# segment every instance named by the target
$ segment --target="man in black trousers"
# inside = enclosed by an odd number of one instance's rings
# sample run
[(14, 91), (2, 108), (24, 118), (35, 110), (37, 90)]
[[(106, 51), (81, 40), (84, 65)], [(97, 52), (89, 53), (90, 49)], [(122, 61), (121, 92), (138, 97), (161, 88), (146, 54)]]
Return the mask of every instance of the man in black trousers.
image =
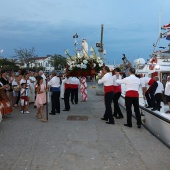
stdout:
[(138, 94), (140, 83), (140, 79), (135, 76), (135, 70), (134, 68), (130, 68), (129, 71), (129, 76), (123, 79), (118, 79), (117, 78), (116, 83), (121, 84), (125, 84), (126, 93), (125, 97), (125, 101), (127, 116), (127, 124), (123, 124), (125, 125), (123, 126), (132, 127), (132, 105), (133, 105), (137, 121), (137, 127), (140, 128), (141, 128), (141, 117), (139, 109), (139, 92)]
[(65, 88), (64, 97), (64, 101), (65, 107), (63, 111), (69, 111), (70, 109), (70, 104), (69, 100), (71, 91), (71, 82), (72, 78), (70, 77), (66, 77), (63, 81), (63, 83)]
[(78, 104), (78, 88), (80, 84), (80, 82), (78, 78), (76, 77), (72, 77), (71, 84), (71, 100), (72, 104)]
[(105, 109), (106, 107), (105, 113), (103, 117), (104, 118), (100, 118), (103, 120), (108, 122), (105, 123), (109, 124), (113, 124), (111, 125), (115, 124), (114, 117), (113, 119), (112, 112), (112, 108), (111, 106), (114, 94), (113, 89), (113, 77), (108, 66), (104, 66), (102, 72), (101, 78), (98, 80), (98, 84), (102, 84), (103, 82), (104, 86), (105, 100)]
[(57, 76), (57, 74), (56, 70), (53, 70), (52, 73), (52, 77), (50, 81), (48, 83), (49, 87), (50, 85), (50, 90), (52, 94), (51, 93), (51, 98), (52, 108), (51, 113), (48, 114), (55, 115), (57, 112), (59, 115), (60, 111), (60, 80)]

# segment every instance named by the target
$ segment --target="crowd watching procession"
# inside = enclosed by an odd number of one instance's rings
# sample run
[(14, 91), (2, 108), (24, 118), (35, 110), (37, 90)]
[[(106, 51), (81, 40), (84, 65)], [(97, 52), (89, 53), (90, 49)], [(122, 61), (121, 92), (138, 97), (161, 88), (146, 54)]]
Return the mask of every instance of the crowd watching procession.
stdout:
[[(20, 70), (19, 69), (17, 73), (12, 70), (8, 71), (0, 70), (0, 117), (13, 112), (14, 108), (20, 108), (17, 110), (24, 114), (30, 114), (30, 106), (32, 103), (37, 110), (35, 115), (37, 119), (39, 119), (43, 122), (47, 122), (44, 112), (44, 106), (47, 102), (51, 101), (51, 112), (48, 114), (53, 115), (60, 114), (61, 111), (60, 106), (60, 100), (63, 99), (65, 108), (62, 109), (62, 111), (71, 111), (70, 103), (74, 104), (78, 104), (78, 94), (80, 89), (81, 97), (81, 101), (86, 102), (88, 98), (87, 92), (87, 88), (86, 77), (69, 77), (66, 75), (59, 76), (56, 70), (53, 70), (51, 74), (46, 74), (42, 71), (36, 72), (27, 70), (27, 71)], [(132, 127), (132, 105), (133, 105), (136, 118), (137, 122), (137, 127), (141, 129), (141, 115), (139, 109), (139, 86), (143, 87), (142, 88), (143, 97), (147, 100), (147, 108), (152, 108), (152, 111), (160, 111), (161, 107), (162, 97), (162, 93), (164, 92), (169, 106), (169, 110), (165, 112), (170, 114), (170, 76), (167, 77), (167, 82), (164, 90), (163, 85), (156, 76), (152, 78), (146, 77), (143, 75), (135, 75), (135, 69), (130, 67), (129, 72), (129, 76), (124, 78), (120, 73), (120, 69), (116, 68), (111, 73), (109, 67), (104, 66), (101, 74), (99, 77), (98, 84), (104, 84), (104, 102), (105, 112), (102, 118), (107, 124), (115, 124), (114, 118), (119, 119), (125, 118), (124, 117), (118, 103), (118, 101), (121, 95), (121, 84), (125, 84), (125, 103), (127, 115), (127, 121), (124, 125), (128, 127)], [(114, 109), (112, 112), (112, 105), (114, 105)]]
[(60, 99), (64, 100), (65, 107), (62, 111), (70, 111), (70, 98), (72, 104), (78, 104), (78, 89), (80, 89), (82, 100), (83, 102), (87, 101), (87, 89), (86, 78), (82, 76), (79, 80), (77, 77), (73, 77), (59, 76), (56, 70), (53, 70), (51, 74), (46, 74), (42, 72), (44, 71), (35, 72), (27, 70), (18, 70), (18, 72), (14, 72), (13, 70), (8, 71), (0, 70), (0, 111), (1, 121), (3, 116), (9, 114), (13, 112), (14, 108), (18, 108), (22, 114), (30, 114), (30, 105), (34, 104), (34, 108), (38, 108), (37, 109), (36, 117), (43, 122), (47, 122), (44, 112), (44, 106), (48, 100), (51, 104), (51, 110), (50, 115), (60, 114)]

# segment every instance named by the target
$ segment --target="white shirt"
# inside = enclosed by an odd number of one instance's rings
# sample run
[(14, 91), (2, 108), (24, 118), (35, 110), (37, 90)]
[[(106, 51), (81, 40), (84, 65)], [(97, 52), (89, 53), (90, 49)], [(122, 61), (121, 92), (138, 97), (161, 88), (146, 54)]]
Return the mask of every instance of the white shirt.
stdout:
[(54, 87), (60, 87), (60, 79), (56, 76), (54, 76), (48, 83), (49, 86)]
[(165, 88), (165, 95), (170, 96), (170, 82), (167, 81)]
[(64, 85), (66, 83), (67, 84), (71, 84), (72, 80), (71, 76), (70, 78), (69, 76), (68, 78), (66, 78), (62, 81)]
[(142, 87), (147, 87), (149, 82), (151, 79), (152, 78), (146, 77), (142, 77), (141, 79), (140, 77), (140, 82)]
[(46, 85), (46, 77), (43, 73), (41, 77), (43, 78), (43, 84)]
[[(20, 82), (20, 86), (22, 83), (26, 83), (26, 80), (25, 79), (21, 79)], [(30, 86), (31, 83), (29, 79), (27, 81), (27, 87), (31, 87)]]
[(112, 73), (108, 72), (110, 73), (106, 73), (102, 78), (98, 80), (98, 84), (102, 84), (103, 82), (104, 86), (112, 86), (113, 84), (113, 78)]
[(117, 78), (116, 83), (121, 84), (125, 84), (125, 90), (126, 92), (131, 90), (136, 91), (140, 90), (139, 89), (140, 81), (139, 77), (138, 79), (135, 75), (130, 75), (130, 76), (123, 79), (118, 79)]
[(163, 84), (159, 81), (157, 81), (158, 85), (156, 89), (155, 94), (160, 93), (162, 93), (164, 90)]
[[(115, 86), (119, 86), (118, 82), (117, 84), (116, 82), (117, 78), (116, 80), (116, 75), (113, 75), (113, 85)], [(118, 79), (122, 79), (122, 77), (123, 76), (119, 75)]]
[(80, 82), (78, 78), (76, 77), (72, 77), (71, 81), (71, 85), (72, 84), (80, 85)]
[(18, 84), (16, 80), (14, 79), (12, 82), (12, 86), (18, 86)]

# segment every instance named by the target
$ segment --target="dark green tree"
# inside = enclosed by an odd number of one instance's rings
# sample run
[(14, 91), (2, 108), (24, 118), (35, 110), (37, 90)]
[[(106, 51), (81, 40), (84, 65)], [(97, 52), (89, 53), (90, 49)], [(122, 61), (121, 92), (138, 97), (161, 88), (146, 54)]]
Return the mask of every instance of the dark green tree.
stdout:
[(51, 56), (51, 64), (54, 68), (55, 67), (56, 70), (61, 70), (61, 69), (66, 67), (66, 58), (61, 55), (57, 54), (53, 55), (55, 56)]
[(16, 66), (15, 62), (11, 60), (9, 60), (5, 58), (4, 59), (0, 59), (0, 66), (2, 70), (11, 70), (9, 69), (17, 70), (18, 68), (18, 66)]
[(37, 55), (35, 55), (35, 50), (36, 52), (35, 47), (33, 47), (30, 49), (22, 48), (18, 49), (14, 49), (14, 50), (20, 61), (22, 63), (26, 64), (28, 68), (30, 65), (30, 64), (35, 62), (35, 57), (36, 59)]

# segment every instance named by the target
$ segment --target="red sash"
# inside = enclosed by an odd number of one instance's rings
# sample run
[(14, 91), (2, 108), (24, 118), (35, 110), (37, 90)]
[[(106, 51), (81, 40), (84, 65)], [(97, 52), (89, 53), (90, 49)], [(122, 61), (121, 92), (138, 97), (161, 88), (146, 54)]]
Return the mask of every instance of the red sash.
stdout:
[(113, 92), (114, 90), (113, 86), (104, 86), (104, 90), (105, 94), (108, 92)]
[(147, 93), (150, 93), (150, 90), (152, 86), (155, 82), (155, 81), (152, 77), (148, 83), (149, 86), (150, 84), (150, 86), (147, 91)]
[(71, 85), (66, 83), (65, 84), (65, 90), (69, 88), (70, 88)]
[(26, 96), (21, 96), (21, 100), (22, 99), (26, 101), (28, 101), (28, 97)]
[(122, 92), (121, 91), (121, 85), (117, 85), (119, 86), (113, 86), (114, 88), (114, 93)]
[(77, 89), (78, 88), (78, 84), (71, 84), (71, 88), (73, 89)]
[(126, 97), (139, 97), (139, 95), (138, 91), (130, 90), (126, 92)]
[(154, 83), (155, 81), (152, 77), (148, 83), (148, 85), (152, 86)]

